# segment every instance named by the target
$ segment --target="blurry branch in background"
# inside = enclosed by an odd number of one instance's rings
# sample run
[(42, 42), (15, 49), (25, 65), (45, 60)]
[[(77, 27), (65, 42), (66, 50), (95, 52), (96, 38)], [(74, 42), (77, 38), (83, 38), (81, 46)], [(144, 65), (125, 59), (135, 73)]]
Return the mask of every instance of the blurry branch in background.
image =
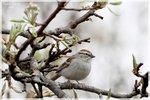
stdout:
[[(3, 63), (5, 63), (10, 67), (7, 69), (1, 70), (2, 74), (2, 78), (8, 82), (8, 88), (12, 89), (18, 93), (26, 92), (26, 83), (32, 84), (34, 91), (29, 91), (36, 95), (32, 96), (38, 98), (43, 98), (44, 96), (51, 96), (55, 95), (59, 98), (66, 98), (70, 97), (62, 89), (77, 89), (81, 90), (95, 93), (99, 95), (104, 95), (109, 97), (120, 98), (130, 98), (139, 94), (143, 97), (147, 97), (147, 93), (146, 89), (148, 85), (148, 72), (144, 75), (139, 74), (139, 70), (142, 64), (137, 65), (134, 57), (133, 63), (134, 67), (133, 72), (136, 76), (141, 78), (140, 82), (136, 81), (134, 85), (134, 89), (131, 93), (123, 94), (117, 94), (110, 91), (101, 90), (95, 87), (82, 84), (77, 84), (71, 82), (69, 86), (68, 83), (58, 83), (46, 77), (47, 73), (50, 73), (57, 70), (59, 65), (51, 64), (55, 61), (59, 59), (63, 56), (68, 54), (68, 53), (72, 52), (71, 47), (76, 46), (77, 44), (81, 45), (84, 42), (89, 43), (91, 38), (80, 39), (75, 33), (75, 29), (82, 23), (86, 21), (90, 21), (90, 17), (93, 16), (103, 19), (103, 17), (95, 13), (98, 10), (104, 8), (108, 4), (108, 0), (100, 0), (102, 1), (93, 2), (94, 5), (81, 8), (64, 8), (69, 2), (65, 1), (63, 2), (59, 2), (56, 8), (42, 24), (37, 24), (37, 16), (39, 12), (38, 6), (32, 3), (28, 5), (24, 12), (25, 15), (22, 20), (11, 20), (14, 24), (10, 30), (2, 29), (2, 35), (9, 35), (9, 42), (2, 41), (2, 56), (1, 56)], [(61, 10), (68, 11), (82, 11), (87, 10), (87, 12), (78, 18), (72, 21), (67, 25), (63, 27), (59, 27), (53, 30), (47, 32), (43, 31), (56, 16)], [(47, 49), (45, 48), (49, 47), (48, 57), (44, 59), (39, 59), (40, 54), (37, 56), (39, 60), (35, 57), (35, 53), (42, 49)], [(24, 86), (21, 92), (15, 88), (11, 82), (11, 76), (15, 80), (21, 82)], [(19, 48), (16, 44), (16, 37), (21, 36), (27, 38)], [(31, 47), (31, 51), (26, 58), (22, 59), (20, 57), (24, 50), (29, 46)], [(53, 92), (52, 94), (49, 92), (45, 95), (42, 86), (46, 87)], [(1, 99), (5, 92), (6, 83), (4, 83), (1, 92)], [(50, 41), (45, 42), (46, 37), (54, 41), (55, 42)], [(13, 46), (16, 50), (12, 51), (11, 47), (12, 49)], [(74, 90), (75, 98), (77, 95)], [(141, 89), (138, 87), (142, 85)], [(38, 87), (35, 85), (37, 83)], [(60, 46), (63, 45), (64, 47)]]

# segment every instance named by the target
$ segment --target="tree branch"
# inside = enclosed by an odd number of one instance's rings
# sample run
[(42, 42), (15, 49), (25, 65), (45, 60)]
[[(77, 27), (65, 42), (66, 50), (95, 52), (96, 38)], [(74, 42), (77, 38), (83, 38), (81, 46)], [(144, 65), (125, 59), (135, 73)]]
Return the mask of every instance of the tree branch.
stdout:
[(41, 74), (39, 74), (41, 72), (38, 72), (38, 74), (35, 74), (34, 73), (31, 75), (26, 74), (24, 73), (18, 72), (14, 65), (10, 64), (12, 65), (9, 65), (9, 69), (10, 73), (7, 74), (9, 74), (16, 80), (21, 82), (24, 83), (36, 83), (40, 85), (44, 86), (48, 88), (53, 92), (56, 93), (54, 94), (58, 96), (57, 97), (62, 98), (66, 98), (69, 96), (67, 95), (57, 86), (55, 82), (49, 79), (48, 79)]
[[(64, 7), (66, 2), (58, 2), (58, 5), (54, 12), (52, 13), (40, 28), (37, 32), (38, 35), (42, 34), (43, 31), (47, 26), (53, 19), (53, 17), (54, 19), (56, 15), (60, 12), (62, 7)], [(27, 47), (27, 46), (33, 42), (35, 38), (36, 37), (31, 36), (33, 37), (31, 37), (23, 43), (20, 49), (15, 57), (15, 60), (18, 61), (21, 54)]]
[(58, 2), (58, 5), (54, 12), (50, 15), (46, 21), (45, 21), (37, 32), (38, 34), (42, 34), (43, 31), (51, 21), (55, 18), (57, 14), (61, 11), (62, 7), (64, 7), (66, 2)]
[[(89, 11), (82, 16), (77, 19), (75, 19), (75, 20), (70, 22), (67, 26), (59, 28), (57, 28), (48, 32), (49, 34), (53, 35), (58, 36), (62, 33), (68, 33), (72, 35), (74, 33), (74, 29), (81, 23), (87, 21), (90, 16), (94, 16), (99, 18), (102, 19), (103, 19), (103, 17), (95, 13), (95, 8), (93, 7), (96, 7), (96, 3), (95, 3), (92, 5), (93, 9), (88, 9)], [(64, 7), (63, 9), (65, 9)]]
[[(81, 23), (88, 20), (89, 17), (95, 15), (95, 10), (89, 10), (89, 11), (79, 18), (69, 23), (68, 26), (69, 27), (72, 29), (74, 29)], [(92, 6), (93, 8), (96, 7), (96, 1)], [(103, 19), (103, 17), (99, 17), (102, 19)], [(96, 16), (97, 18), (97, 15)]]
[(116, 98), (130, 98), (139, 94), (141, 93), (139, 92), (133, 91), (132, 93), (126, 94), (121, 94), (111, 93), (113, 92), (110, 93), (110, 91), (103, 90), (96, 88), (92, 86), (87, 85), (80, 83), (78, 84), (72, 83), (71, 82), (69, 86), (67, 82), (64, 83), (59, 83), (60, 88), (63, 89), (76, 89), (90, 92), (95, 93), (99, 95), (101, 94), (107, 96), (108, 96), (108, 94), (112, 94), (109, 96)]

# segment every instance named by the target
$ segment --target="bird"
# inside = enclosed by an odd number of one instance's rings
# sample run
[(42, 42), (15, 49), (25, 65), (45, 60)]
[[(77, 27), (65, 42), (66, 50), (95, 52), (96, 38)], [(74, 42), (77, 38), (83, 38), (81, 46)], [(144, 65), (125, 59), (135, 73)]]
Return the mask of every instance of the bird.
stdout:
[(92, 58), (96, 57), (88, 50), (86, 49), (81, 49), (80, 51), (75, 54), (71, 56), (58, 68), (56, 72), (57, 74), (53, 77), (50, 79), (54, 81), (57, 79), (61, 76), (65, 77), (65, 78), (69, 80), (67, 81), (74, 80), (78, 82), (78, 80), (82, 80), (86, 78), (89, 74), (91, 70), (91, 66)]

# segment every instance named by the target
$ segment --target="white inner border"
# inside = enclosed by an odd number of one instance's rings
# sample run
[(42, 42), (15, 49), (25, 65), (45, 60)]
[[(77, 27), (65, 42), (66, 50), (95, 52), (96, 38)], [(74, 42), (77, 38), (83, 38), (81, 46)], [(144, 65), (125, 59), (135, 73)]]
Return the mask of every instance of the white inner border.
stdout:
[[(76, 2), (87, 1), (87, 2), (100, 1), (98, 0), (0, 0), (3, 2), (51, 2), (64, 1)], [(110, 1), (115, 2), (116, 1), (129, 2), (146, 2), (150, 0), (107, 0)]]
[[(0, 38), (2, 38), (2, 34), (1, 36), (2, 32), (2, 2), (57, 2), (57, 0), (5, 0), (0, 0), (0, 30), (1, 34), (0, 32)], [(111, 1), (115, 1), (130, 2), (148, 2), (148, 28), (149, 40), (149, 44), (150, 42), (150, 1), (148, 0), (108, 0)], [(70, 0), (70, 2), (79, 2), (83, 0), (81, 0)], [(0, 67), (1, 65), (0, 69), (2, 69), (2, 61), (0, 57)], [(48, 98), (48, 100), (58, 100), (60, 99), (52, 98)], [(90, 2), (96, 1), (98, 0), (84, 0), (89, 2), (92, 1)], [(84, 98), (80, 99), (82, 98), (77, 98), (80, 100), (89, 100), (86, 98), (87, 99)], [(0, 54), (1, 52), (1, 46), (2, 46), (0, 41)], [(12, 100), (16, 100), (17, 98), (12, 98), (9, 99)], [(4, 84), (2, 82), (4, 81), (0, 80), (0, 84)], [(4, 99), (9, 100), (5, 98), (4, 98), (1, 100), (6, 100)], [(58, 0), (59, 1), (65, 1), (63, 0)], [(98, 99), (92, 99), (95, 100), (100, 100)], [(18, 99), (20, 100), (22, 98), (18, 98)], [(24, 100), (27, 100), (25, 97)], [(114, 100), (116, 99), (112, 99), (110, 100)], [(0, 76), (1, 78), (1, 73)], [(0, 88), (1, 90), (1, 85)], [(66, 100), (65, 98), (64, 100)]]

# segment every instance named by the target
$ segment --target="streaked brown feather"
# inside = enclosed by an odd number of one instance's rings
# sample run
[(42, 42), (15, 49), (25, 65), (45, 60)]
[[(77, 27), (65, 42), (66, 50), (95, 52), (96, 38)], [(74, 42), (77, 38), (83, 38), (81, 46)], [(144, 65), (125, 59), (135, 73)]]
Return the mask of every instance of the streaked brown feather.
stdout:
[(69, 58), (66, 60), (67, 61), (63, 63), (56, 72), (57, 73), (58, 73), (64, 69), (65, 68), (69, 67), (70, 63), (70, 61), (71, 63), (74, 58), (75, 60), (75, 57), (73, 56)]

